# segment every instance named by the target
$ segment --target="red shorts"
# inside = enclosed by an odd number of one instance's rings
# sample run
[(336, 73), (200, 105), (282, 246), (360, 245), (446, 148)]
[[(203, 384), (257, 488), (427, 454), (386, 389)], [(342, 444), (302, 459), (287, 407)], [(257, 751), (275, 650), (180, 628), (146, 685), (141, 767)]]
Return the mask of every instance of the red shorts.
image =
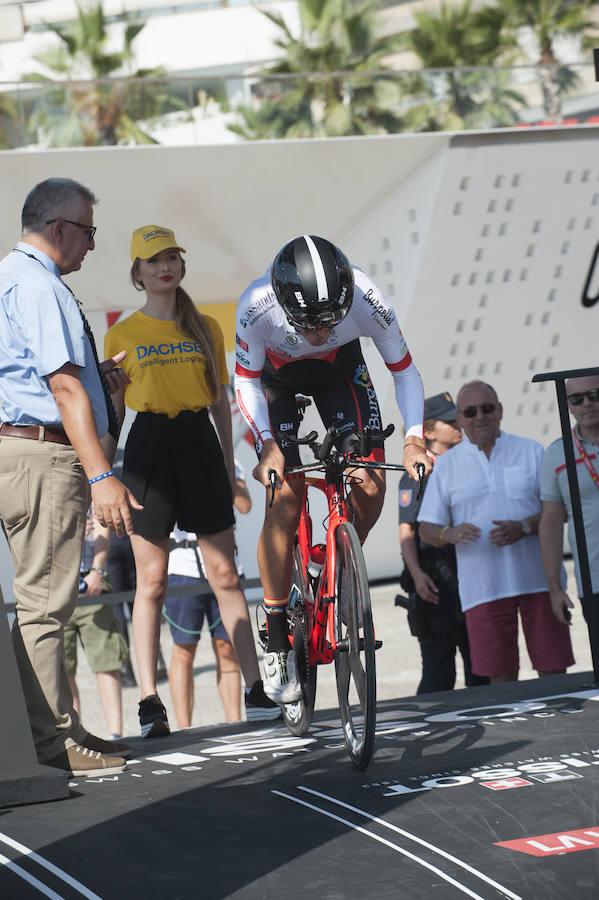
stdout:
[(518, 608), (528, 651), (533, 666), (537, 671), (552, 672), (563, 670), (574, 662), (568, 626), (558, 622), (553, 612), (548, 591), (533, 594), (504, 598), (481, 604), (465, 612), (466, 623), (470, 645), (472, 671), (478, 675), (492, 677), (519, 671), (518, 637)]

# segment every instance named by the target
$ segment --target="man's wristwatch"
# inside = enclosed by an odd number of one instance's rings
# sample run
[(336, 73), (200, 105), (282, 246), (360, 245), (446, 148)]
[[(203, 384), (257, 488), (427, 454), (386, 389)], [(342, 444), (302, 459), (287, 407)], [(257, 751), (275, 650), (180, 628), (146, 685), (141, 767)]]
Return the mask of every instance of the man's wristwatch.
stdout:
[(98, 573), (102, 578), (106, 578), (108, 577), (108, 573), (107, 569), (103, 568), (96, 567), (92, 567), (91, 566), (90, 571), (94, 571)]
[(521, 519), (521, 524), (524, 536), (528, 536), (532, 534), (532, 529), (530, 524), (528, 520), (527, 519), (523, 519), (522, 521)]

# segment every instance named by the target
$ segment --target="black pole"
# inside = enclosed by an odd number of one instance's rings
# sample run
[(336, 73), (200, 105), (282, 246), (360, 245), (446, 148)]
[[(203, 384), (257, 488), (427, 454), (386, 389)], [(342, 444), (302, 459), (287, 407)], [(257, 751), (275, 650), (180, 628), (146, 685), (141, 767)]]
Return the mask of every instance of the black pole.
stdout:
[(599, 605), (594, 602), (582, 508), (577, 474), (572, 432), (566, 394), (565, 381), (572, 378), (599, 375), (599, 368), (581, 369), (539, 374), (533, 377), (532, 382), (555, 381), (556, 388), (571, 503), (576, 545), (572, 550), (577, 553), (582, 587), (582, 595), (581, 599), (584, 617), (588, 628), (595, 683), (599, 685), (599, 609)]

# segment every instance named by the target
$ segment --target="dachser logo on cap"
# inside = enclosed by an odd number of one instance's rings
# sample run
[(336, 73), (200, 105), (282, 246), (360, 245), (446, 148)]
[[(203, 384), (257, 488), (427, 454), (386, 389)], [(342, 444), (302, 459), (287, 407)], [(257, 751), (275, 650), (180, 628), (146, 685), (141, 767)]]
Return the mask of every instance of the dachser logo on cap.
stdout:
[(151, 231), (145, 232), (142, 236), (144, 241), (148, 241), (157, 236), (162, 235), (166, 237), (170, 237), (172, 233), (168, 230), (162, 229), (156, 229)]

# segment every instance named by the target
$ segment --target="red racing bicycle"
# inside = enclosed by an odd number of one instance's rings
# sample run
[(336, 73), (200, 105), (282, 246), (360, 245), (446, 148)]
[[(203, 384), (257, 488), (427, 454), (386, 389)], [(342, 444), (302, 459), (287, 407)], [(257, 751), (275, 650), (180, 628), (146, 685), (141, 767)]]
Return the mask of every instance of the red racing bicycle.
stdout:
[[(290, 733), (300, 736), (308, 732), (312, 719), (316, 693), (317, 667), (334, 662), (339, 707), (344, 739), (352, 762), (359, 769), (366, 769), (374, 750), (376, 723), (376, 672), (375, 651), (383, 644), (375, 638), (367, 572), (361, 545), (354, 527), (348, 519), (348, 489), (357, 477), (354, 473), (363, 468), (403, 471), (402, 465), (369, 460), (373, 441), (384, 441), (395, 429), (390, 424), (383, 432), (375, 432), (367, 426), (357, 434), (349, 451), (340, 449), (343, 435), (334, 427), (329, 427), (320, 445), (315, 430), (304, 437), (281, 436), (286, 440), (309, 446), (315, 457), (314, 462), (285, 469), (287, 478), (321, 471), (324, 477), (306, 477), (301, 513), (293, 550), (293, 568), (287, 615), (290, 642), (295, 652), (299, 679), (302, 685), (302, 698), (294, 703), (282, 705), (283, 716)], [(308, 488), (320, 489), (327, 498), (326, 543), (313, 545), (313, 532), (308, 500)], [(297, 401), (301, 419), (310, 399), (298, 396)], [(271, 506), (274, 498), (276, 473), (271, 472)], [(264, 645), (266, 640), (266, 628), (258, 626)]]

